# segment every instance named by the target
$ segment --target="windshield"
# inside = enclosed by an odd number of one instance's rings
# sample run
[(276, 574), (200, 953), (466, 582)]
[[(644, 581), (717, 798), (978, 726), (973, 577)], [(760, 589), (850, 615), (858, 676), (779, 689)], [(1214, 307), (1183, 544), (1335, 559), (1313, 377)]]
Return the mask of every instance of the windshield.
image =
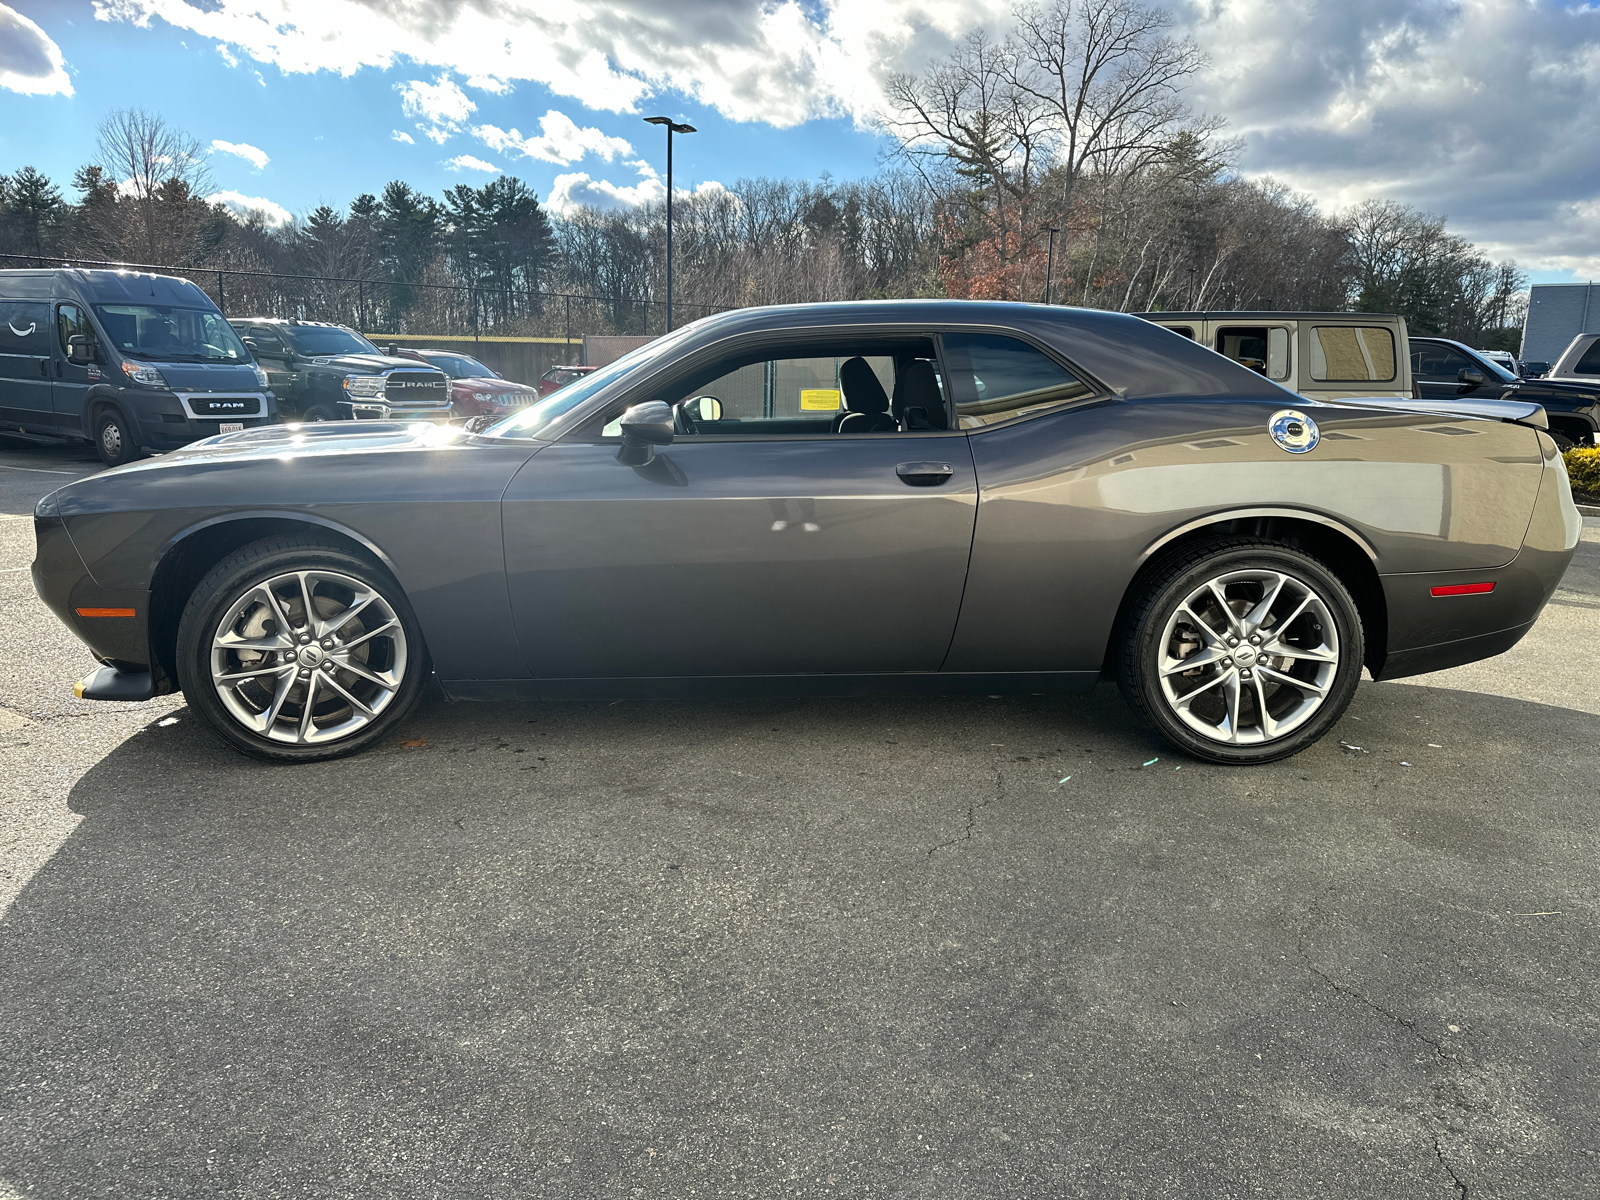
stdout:
[(299, 326), (284, 328), (296, 352), (308, 357), (317, 357), (352, 354), (367, 355), (380, 355), (378, 349), (369, 341), (350, 330), (338, 327)]
[(536, 437), (553, 422), (626, 375), (672, 352), (695, 328), (690, 325), (633, 350), (583, 378), (518, 411), (484, 431), (489, 436), (516, 438)]
[(480, 362), (468, 356), (455, 354), (429, 353), (423, 356), (429, 364), (439, 369), (452, 378), (469, 378), (476, 377), (499, 378), (497, 373)]
[(188, 361), (250, 363), (253, 359), (225, 319), (215, 310), (144, 304), (106, 304), (93, 306), (106, 337), (119, 352), (128, 357), (166, 361)]

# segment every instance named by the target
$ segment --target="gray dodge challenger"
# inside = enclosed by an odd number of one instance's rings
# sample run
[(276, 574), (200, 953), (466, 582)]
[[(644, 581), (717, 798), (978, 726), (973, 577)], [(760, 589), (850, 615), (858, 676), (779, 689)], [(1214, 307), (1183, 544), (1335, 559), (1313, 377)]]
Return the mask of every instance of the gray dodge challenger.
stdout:
[(229, 744), (267, 759), (304, 762), (349, 753), (382, 739), (407, 717), (431, 675), (451, 699), (522, 700), (645, 696), (1080, 691), (1115, 678), (1132, 709), (1183, 751), (1213, 762), (1247, 764), (1285, 758), (1323, 736), (1349, 703), (1363, 669), (1384, 680), (1501, 654), (1526, 634), (1568, 566), (1581, 523), (1538, 405), (1464, 401), (1460, 412), (1381, 407), (1339, 395), (1398, 373), (1400, 348), (1384, 326), (1306, 327), (1296, 348), (1327, 395), (1293, 393), (1219, 354), (1148, 322), (1115, 313), (992, 302), (893, 301), (749, 309), (704, 319), (659, 339), (486, 429), (374, 421), (276, 426), (223, 435), (63, 487), (37, 505), (36, 590), (105, 665), (77, 685), (84, 698), (134, 701), (178, 690)]

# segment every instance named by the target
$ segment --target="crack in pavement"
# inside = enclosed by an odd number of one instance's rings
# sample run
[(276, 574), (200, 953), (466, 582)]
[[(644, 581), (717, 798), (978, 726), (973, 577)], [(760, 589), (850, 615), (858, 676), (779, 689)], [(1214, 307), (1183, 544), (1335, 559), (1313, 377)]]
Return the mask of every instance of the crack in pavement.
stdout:
[(994, 783), (995, 791), (992, 797), (981, 802), (975, 802), (969, 805), (966, 812), (964, 828), (961, 836), (935, 845), (926, 852), (930, 859), (938, 850), (953, 847), (963, 841), (971, 841), (977, 824), (976, 813), (999, 801), (1003, 796), (1003, 782), (1000, 768), (996, 765)]
[[(1339, 995), (1347, 997), (1404, 1029), (1414, 1038), (1431, 1049), (1435, 1058), (1459, 1070), (1464, 1065), (1460, 1058), (1446, 1049), (1440, 1041), (1430, 1037), (1419, 1028), (1417, 1022), (1391, 1011), (1354, 988), (1342, 984), (1316, 965), (1307, 949), (1305, 933), (1301, 932), (1296, 939), (1296, 953), (1310, 973), (1325, 983)], [(1417, 1115), (1430, 1137), (1435, 1157), (1452, 1182), (1454, 1188), (1461, 1200), (1468, 1200), (1469, 1185), (1459, 1176), (1446, 1158), (1438, 1127), (1448, 1128), (1448, 1122), (1436, 1112)], [(1309, 902), (1308, 907), (1312, 919), (1326, 924), (1328, 919), (1320, 904), (1335, 888), (1330, 884), (1321, 894)], [(1433, 1106), (1439, 1106), (1439, 1086), (1435, 1084)], [(1448, 1085), (1460, 1094), (1459, 1076)]]

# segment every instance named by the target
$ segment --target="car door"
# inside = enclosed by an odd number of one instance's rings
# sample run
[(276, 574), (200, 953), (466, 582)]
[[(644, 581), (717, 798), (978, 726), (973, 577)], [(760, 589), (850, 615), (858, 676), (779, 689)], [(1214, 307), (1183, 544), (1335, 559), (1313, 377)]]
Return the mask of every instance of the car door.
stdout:
[(52, 384), (53, 407), (57, 424), (64, 431), (86, 433), (83, 424), (88, 390), (102, 375), (99, 364), (81, 364), (70, 362), (68, 339), (75, 335), (88, 336), (93, 342), (99, 342), (85, 309), (76, 302), (64, 301), (55, 304), (55, 343), (53, 347)]
[(288, 357), (288, 350), (277, 331), (267, 326), (253, 326), (247, 331), (254, 344), (253, 355), (268, 377), (270, 388), (282, 403), (292, 403), (291, 393), (293, 378)]
[(0, 299), (0, 418), (8, 428), (53, 434), (56, 427), (51, 378), (52, 313), (49, 302), (44, 299)]
[[(623, 398), (587, 425), (537, 454), (516, 477), (502, 500), (507, 574), (518, 635), (532, 675), (544, 679), (936, 672), (946, 654), (960, 608), (978, 498), (967, 438), (950, 426), (930, 338), (891, 346), (839, 343), (753, 351), (738, 344), (689, 376)], [(652, 398), (676, 404), (678, 434), (644, 466), (620, 462), (616, 418), (623, 407)], [(834, 431), (848, 420), (873, 432)]]

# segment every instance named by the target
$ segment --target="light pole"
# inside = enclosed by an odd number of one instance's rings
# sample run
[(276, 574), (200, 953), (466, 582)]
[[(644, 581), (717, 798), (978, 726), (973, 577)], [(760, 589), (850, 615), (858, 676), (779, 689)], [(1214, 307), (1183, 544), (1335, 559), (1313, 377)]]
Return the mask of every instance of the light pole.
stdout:
[(673, 189), (672, 140), (673, 133), (686, 134), (697, 132), (694, 126), (682, 123), (676, 123), (663, 115), (643, 119), (649, 124), (665, 126), (667, 133), (666, 214), (666, 332), (672, 332), (672, 233), (673, 229), (672, 216)]
[(1047, 258), (1047, 274), (1044, 303), (1047, 305), (1051, 304), (1053, 271), (1053, 247), (1055, 238), (1059, 230), (1055, 227), (1048, 227), (1049, 238)]

